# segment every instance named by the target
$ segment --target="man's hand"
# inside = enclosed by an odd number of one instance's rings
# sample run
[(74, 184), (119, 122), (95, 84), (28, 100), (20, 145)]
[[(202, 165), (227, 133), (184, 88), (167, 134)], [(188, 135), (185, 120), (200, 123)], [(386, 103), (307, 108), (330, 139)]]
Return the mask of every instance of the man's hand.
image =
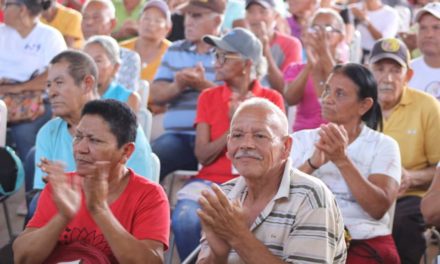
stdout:
[(266, 23), (264, 21), (260, 21), (260, 23), (256, 23), (252, 24), (249, 25), (250, 29), (260, 41), (262, 45), (263, 51), (263, 53), (270, 44), (270, 38), (269, 31), (268, 31)]
[(400, 185), (398, 193), (398, 197), (400, 197), (404, 195), (407, 190), (411, 187), (411, 179), (409, 171), (402, 167), (402, 176)]
[(208, 243), (213, 253), (219, 256), (223, 256), (229, 252), (231, 242), (239, 237), (242, 232), (249, 232), (249, 229), (246, 218), (241, 205), (238, 201), (230, 202), (221, 189), (216, 184), (212, 184), (212, 189), (214, 193), (210, 193), (209, 191), (202, 191), (202, 197), (198, 200), (202, 208), (197, 212), (200, 218), (205, 232)]
[(81, 179), (76, 175), (72, 177), (72, 182), (68, 182), (68, 179), (64, 171), (64, 166), (59, 162), (54, 162), (43, 158), (40, 164), (38, 165), (43, 172), (47, 174), (46, 178), (50, 183), (52, 187), (52, 198), (57, 208), (60, 215), (67, 220), (71, 220), (77, 213), (79, 209), (81, 204), (81, 199), (80, 184)]
[(107, 209), (108, 207), (107, 199), (108, 197), (108, 180), (110, 168), (110, 161), (98, 161), (88, 167), (89, 171), (84, 178), (84, 190), (86, 201), (86, 206), (90, 213), (95, 213), (100, 211), (98, 210)]
[(353, 14), (358, 20), (363, 21), (367, 20), (368, 19), (367, 14), (367, 9), (366, 11), (365, 7), (361, 9), (354, 7), (352, 7), (351, 10)]
[(205, 70), (202, 64), (198, 63), (195, 67), (191, 68), (186, 68), (176, 73), (175, 78), (175, 80), (180, 90), (181, 89), (182, 90), (188, 87), (202, 91), (205, 88), (201, 84), (205, 78)]

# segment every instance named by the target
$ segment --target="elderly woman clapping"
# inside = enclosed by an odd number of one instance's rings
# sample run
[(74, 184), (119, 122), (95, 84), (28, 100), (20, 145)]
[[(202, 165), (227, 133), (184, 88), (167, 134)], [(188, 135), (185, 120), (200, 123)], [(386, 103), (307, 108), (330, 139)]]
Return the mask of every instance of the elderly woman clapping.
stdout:
[(336, 66), (326, 81), (322, 97), (322, 116), (330, 122), (316, 129), (299, 131), (293, 134), (294, 149), (291, 153), (293, 165), (301, 170), (322, 180), (334, 194), (341, 210), (344, 222), (353, 239), (348, 250), (347, 263), (371, 263), (373, 259), (379, 263), (401, 263), (391, 233), (390, 224), (393, 220), (391, 216), (390, 209), (397, 197), (401, 175), (400, 152), (396, 141), (388, 136), (376, 131), (381, 128), (382, 117), (378, 99), (377, 85), (371, 72), (366, 68), (358, 64), (349, 63), (342, 66)]
[(127, 103), (134, 112), (138, 112), (140, 105), (140, 98), (138, 94), (113, 81), (114, 78), (119, 68), (121, 60), (119, 56), (120, 53), (118, 44), (113, 38), (108, 36), (99, 35), (89, 38), (84, 47), (84, 52), (90, 55), (96, 63), (98, 70), (98, 93), (102, 99), (113, 99)]
[(209, 187), (213, 183), (223, 183), (236, 177), (238, 173), (234, 170), (231, 162), (226, 156), (226, 141), (231, 117), (240, 103), (250, 97), (263, 97), (273, 102), (284, 111), (284, 105), (282, 96), (277, 91), (260, 86), (258, 78), (265, 75), (267, 65), (263, 56), (261, 43), (250, 31), (240, 28), (236, 28), (221, 38), (206, 35), (203, 40), (216, 48), (215, 72), (217, 81), (224, 81), (224, 85), (207, 89), (202, 92), (198, 99), (197, 112), (195, 123), (196, 127), (196, 135), (195, 154), (202, 167), (195, 178), (184, 187), (178, 194), (178, 202), (173, 213), (173, 228), (180, 257), (183, 259), (199, 244), (201, 227), (196, 211), (199, 206), (197, 202), (201, 191)]

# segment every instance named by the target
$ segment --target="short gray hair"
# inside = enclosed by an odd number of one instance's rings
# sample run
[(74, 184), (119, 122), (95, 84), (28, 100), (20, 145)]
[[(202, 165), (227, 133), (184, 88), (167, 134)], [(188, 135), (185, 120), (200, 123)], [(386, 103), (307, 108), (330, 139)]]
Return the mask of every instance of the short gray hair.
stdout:
[(101, 46), (104, 50), (107, 56), (113, 65), (122, 63), (121, 62), (120, 53), (120, 49), (118, 44), (116, 40), (113, 38), (109, 36), (101, 35), (95, 35), (97, 36), (93, 36), (88, 39), (84, 46), (85, 47), (92, 44), (97, 44)]
[(96, 2), (101, 3), (106, 6), (109, 11), (110, 11), (111, 19), (115, 19), (116, 17), (116, 12), (115, 7), (112, 1), (110, 0), (87, 0), (85, 4), (84, 4), (82, 8), (81, 13), (84, 13), (84, 11), (89, 4), (93, 2)]
[(274, 115), (279, 119), (281, 127), (280, 126), (281, 131), (284, 135), (288, 135), (288, 120), (286, 114), (276, 105), (272, 102), (265, 98), (257, 97), (253, 97), (251, 98), (246, 100), (239, 105), (234, 114), (231, 120), (231, 124), (232, 124), (237, 116), (244, 110), (248, 108), (256, 108), (265, 109), (272, 113)]

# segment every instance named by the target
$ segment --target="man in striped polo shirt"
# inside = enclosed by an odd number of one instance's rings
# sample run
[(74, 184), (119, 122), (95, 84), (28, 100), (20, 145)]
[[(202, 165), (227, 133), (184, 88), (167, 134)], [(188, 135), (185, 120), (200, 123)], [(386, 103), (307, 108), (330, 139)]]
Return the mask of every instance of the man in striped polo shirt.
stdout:
[(288, 134), (288, 125), (287, 118), (281, 110), (268, 100), (260, 98), (252, 98), (242, 103), (232, 118), (230, 133), (228, 137), (228, 155), (241, 176), (224, 184), (221, 188), (214, 184), (211, 191), (204, 191), (199, 201), (201, 208), (198, 212), (204, 233), (198, 263), (310, 263), (345, 263), (346, 255), (346, 246), (344, 238), (344, 228), (342, 218), (334, 197), (328, 188), (320, 181), (291, 167), (289, 157), (292, 141)]
[(195, 136), (194, 123), (198, 96), (202, 90), (211, 87), (217, 86), (214, 82), (215, 78), (214, 67), (214, 50), (210, 45), (203, 42), (202, 37), (206, 35), (219, 35), (225, 8), (225, 0), (191, 0), (181, 9), (185, 14), (185, 39), (173, 43), (164, 55), (151, 87), (152, 100), (158, 104), (168, 105), (168, 109), (164, 116), (163, 126), (166, 132), (152, 143), (153, 152), (157, 154), (161, 162), (160, 175), (162, 180), (169, 173), (179, 169), (190, 170), (197, 170), (198, 162), (194, 154)]

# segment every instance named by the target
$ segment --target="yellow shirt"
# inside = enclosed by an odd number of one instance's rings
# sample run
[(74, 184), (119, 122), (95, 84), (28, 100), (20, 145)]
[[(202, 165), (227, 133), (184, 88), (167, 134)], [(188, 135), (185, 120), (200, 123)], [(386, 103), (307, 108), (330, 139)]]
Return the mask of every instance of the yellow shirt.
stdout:
[[(401, 100), (395, 107), (389, 117), (384, 120), (384, 127), (383, 132), (396, 140), (399, 144), (403, 167), (408, 170), (419, 170), (435, 164), (440, 161), (440, 103), (433, 97), (423, 92), (409, 88), (404, 88)], [(421, 195), (427, 190), (410, 190), (406, 194)]]
[(46, 21), (43, 16), (40, 18), (41, 22), (51, 26), (59, 30), (64, 37), (71, 37), (75, 38), (75, 42), (72, 47), (78, 49), (82, 48), (83, 42), (83, 36), (81, 28), (82, 16), (79, 12), (71, 8), (66, 7), (60, 4), (56, 3), (57, 12), (54, 18), (51, 22)]
[[(171, 42), (166, 39), (164, 39), (161, 44), (160, 51), (154, 59), (149, 63), (148, 64), (143, 62), (141, 64), (141, 79), (146, 80), (150, 82), (153, 80), (157, 70), (161, 63), (162, 58), (168, 48), (171, 44)], [(138, 38), (137, 37), (121, 42), (119, 46), (135, 51), (135, 45)]]

